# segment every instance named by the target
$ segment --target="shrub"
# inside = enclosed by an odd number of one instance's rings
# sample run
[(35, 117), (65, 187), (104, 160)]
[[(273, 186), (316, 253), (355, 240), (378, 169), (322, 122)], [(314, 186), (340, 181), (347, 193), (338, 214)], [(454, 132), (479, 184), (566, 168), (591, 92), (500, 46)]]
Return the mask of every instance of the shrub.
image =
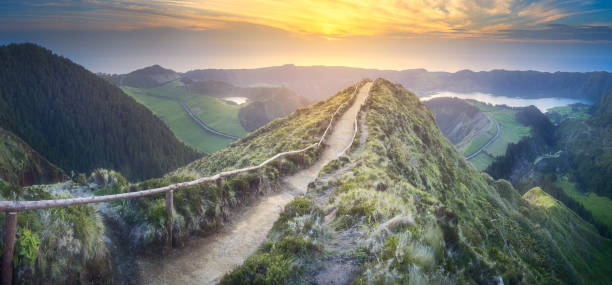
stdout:
[(15, 242), (14, 253), (14, 265), (16, 268), (19, 264), (23, 264), (31, 266), (33, 265), (37, 257), (39, 249), (39, 246), (41, 242), (39, 236), (26, 228), (19, 228), (17, 234), (17, 238)]
[(288, 261), (281, 255), (277, 255), (269, 253), (262, 253), (260, 254), (256, 254), (248, 258), (243, 265), (225, 276), (219, 284), (287, 284), (291, 269)]

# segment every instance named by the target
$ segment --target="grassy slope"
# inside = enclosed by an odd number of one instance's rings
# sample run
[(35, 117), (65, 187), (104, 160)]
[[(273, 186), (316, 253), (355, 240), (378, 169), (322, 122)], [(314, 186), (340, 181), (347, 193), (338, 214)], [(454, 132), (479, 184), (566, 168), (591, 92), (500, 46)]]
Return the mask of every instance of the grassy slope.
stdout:
[[(79, 283), (100, 284), (107, 284), (112, 282), (112, 273), (110, 256), (105, 242), (104, 227), (101, 216), (94, 206), (90, 205), (75, 206), (33, 211), (23, 211), (18, 214), (17, 234), (15, 246), (14, 265), (14, 284), (75, 284)], [(32, 186), (23, 188), (4, 183), (0, 179), (0, 200), (39, 200), (69, 198), (68, 192), (80, 187), (70, 182), (63, 184)], [(54, 193), (48, 190), (57, 187), (65, 190)], [(0, 213), (0, 219), (5, 220), (5, 211)], [(4, 229), (0, 229), (2, 235)]]
[(512, 143), (516, 143), (522, 139), (522, 138), (530, 135), (530, 127), (522, 125), (516, 121), (515, 117), (516, 111), (512, 110), (501, 110), (493, 113), (492, 115), (499, 123), (501, 127), (501, 134), (499, 138), (493, 143), (488, 147), (486, 151), (493, 156), (497, 156), (504, 155), (506, 151), (508, 144)]
[(238, 111), (241, 106), (230, 104), (223, 100), (214, 97), (201, 94), (187, 92), (183, 83), (179, 80), (175, 80), (164, 85), (146, 90), (144, 91), (154, 95), (170, 97), (182, 99), (185, 103), (196, 115), (204, 123), (216, 130), (236, 136), (242, 136), (247, 133), (240, 123), (238, 116)]
[(590, 106), (577, 104), (575, 105), (564, 106), (556, 107), (552, 108), (547, 111), (546, 114), (552, 122), (557, 124), (566, 119), (583, 120), (587, 120), (592, 116), (588, 113)]
[(596, 194), (591, 192), (586, 194), (580, 192), (575, 188), (575, 184), (566, 179), (562, 179), (556, 183), (567, 195), (576, 201), (580, 203), (588, 210), (593, 214), (593, 218), (607, 225), (612, 229), (612, 199), (602, 196)]
[[(502, 107), (487, 105), (474, 101), (468, 101), (490, 116), (497, 120), (501, 128), (501, 133), (499, 138), (485, 149), (477, 156), (470, 160), (475, 167), (480, 171), (486, 169), (494, 160), (498, 156), (504, 155), (507, 148), (508, 144), (517, 142), (524, 137), (530, 135), (530, 127), (522, 125), (516, 121), (515, 116), (517, 111)], [(468, 154), (472, 153), (486, 143), (489, 139), (495, 135), (496, 131), (496, 127), (494, 123), (487, 133), (475, 138), (471, 143), (467, 145), (463, 153)]]
[(506, 180), (493, 181), (488, 175), (478, 173), (469, 166), (436, 128), (432, 114), (418, 100), (414, 95), (387, 81), (377, 80), (372, 88), (367, 121), (369, 132), (364, 149), (351, 153), (351, 160), (343, 159), (332, 162), (305, 197), (297, 199), (286, 207), (270, 233), (267, 242), (241, 266), (225, 277), (222, 283), (236, 284), (259, 283), (297, 283), (317, 281), (330, 268), (348, 268), (335, 271), (334, 276), (347, 276), (358, 283), (390, 284), (394, 283), (439, 284), (494, 283), (501, 277), (505, 284), (520, 283), (589, 283), (604, 284), (612, 282), (612, 241), (601, 238), (593, 227), (542, 191), (534, 190), (522, 197)]
[(241, 124), (238, 118), (238, 111), (242, 106), (230, 104), (221, 99), (203, 95), (199, 95), (197, 96), (192, 96), (184, 100), (185, 104), (191, 109), (198, 118), (214, 129), (228, 134), (240, 137), (244, 136), (247, 132)]
[(54, 183), (68, 179), (63, 170), (54, 165), (48, 161), (26, 143), (11, 132), (0, 128), (0, 179), (4, 180), (10, 183), (20, 185), (25, 185)]
[(178, 102), (149, 96), (143, 94), (144, 90), (130, 87), (122, 87), (123, 91), (134, 98), (140, 103), (144, 105), (152, 111), (157, 116), (165, 122), (173, 132), (177, 138), (187, 144), (192, 146), (201, 151), (211, 153), (219, 150), (228, 145), (232, 140), (225, 138), (206, 132), (196, 123), (191, 119), (183, 109)]

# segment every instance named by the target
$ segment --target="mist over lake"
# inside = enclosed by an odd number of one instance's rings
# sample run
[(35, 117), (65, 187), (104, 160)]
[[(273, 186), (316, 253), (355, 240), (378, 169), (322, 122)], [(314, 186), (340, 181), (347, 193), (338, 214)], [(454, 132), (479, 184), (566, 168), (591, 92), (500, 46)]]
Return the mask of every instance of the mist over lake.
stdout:
[(443, 91), (445, 92), (440, 92), (433, 95), (419, 98), (422, 101), (427, 101), (435, 98), (446, 97), (454, 97), (462, 99), (471, 99), (495, 105), (506, 105), (512, 107), (524, 107), (532, 105), (536, 106), (540, 111), (545, 112), (551, 108), (568, 105), (576, 103), (581, 103), (589, 105), (593, 105), (592, 101), (584, 99), (577, 99), (557, 97), (530, 99), (513, 97), (499, 96), (492, 94), (475, 92), (473, 93), (462, 93)]

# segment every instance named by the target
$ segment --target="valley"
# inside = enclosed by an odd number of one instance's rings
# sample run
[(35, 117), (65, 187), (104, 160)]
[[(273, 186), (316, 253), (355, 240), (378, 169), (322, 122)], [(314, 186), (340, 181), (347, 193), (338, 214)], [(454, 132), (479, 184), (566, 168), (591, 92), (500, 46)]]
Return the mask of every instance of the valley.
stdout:
[(517, 121), (516, 114), (520, 109), (499, 105), (493, 105), (471, 99), (464, 100), (453, 97), (439, 97), (430, 99), (422, 99), (435, 114), (437, 123), (445, 135), (453, 144), (479, 171), (483, 171), (498, 157), (504, 155), (509, 144), (515, 143), (530, 135), (531, 128)]
[(236, 106), (228, 104), (219, 99), (206, 96), (192, 96), (187, 93), (184, 86), (179, 82), (171, 82), (161, 87), (150, 89), (142, 89), (130, 87), (123, 87), (122, 90), (127, 94), (133, 97), (140, 103), (144, 105), (169, 126), (178, 139), (191, 146), (205, 153), (211, 153), (221, 149), (231, 143), (234, 139), (214, 134), (202, 128), (183, 108), (179, 100), (184, 100), (185, 104), (193, 111), (195, 116), (207, 125), (216, 130), (237, 136), (244, 135), (246, 132), (239, 123)]
[[(596, 180), (581, 180), (581, 175), (589, 175), (583, 169), (590, 169), (601, 167), (601, 165), (585, 164), (585, 156), (593, 155), (586, 150), (600, 153), (599, 159), (605, 162), (606, 150), (599, 148), (606, 143), (600, 140), (607, 135), (594, 123), (597, 119), (601, 120), (601, 116), (592, 118), (594, 110), (605, 108), (605, 95), (593, 106), (577, 103), (549, 108), (545, 115), (535, 109), (513, 108), (489, 105), (469, 99), (465, 101), (477, 107), (484, 113), (495, 112), (503, 127), (496, 154), (494, 148), (486, 147), (481, 153), (470, 159), (476, 169), (487, 172), (497, 178), (509, 179), (521, 191), (526, 191), (532, 186), (541, 185), (543, 189), (564, 202), (586, 219), (595, 224), (602, 234), (609, 235), (610, 229), (609, 218), (606, 214), (611, 205), (608, 198), (598, 195), (595, 191), (605, 191), (605, 186)], [(487, 143), (483, 143), (493, 137), (490, 133), (479, 136), (465, 136), (466, 141), (454, 145), (459, 149), (463, 146), (464, 153)], [(465, 107), (454, 106), (447, 110), (436, 107), (431, 109), (437, 114), (450, 114), (454, 110), (459, 112), (457, 116), (467, 115)], [(432, 99), (426, 102), (435, 102), (442, 99)], [(443, 121), (437, 123), (442, 125), (447, 124)], [(502, 135), (506, 129), (506, 137)]]
[(123, 75), (100, 75), (105, 79), (119, 86), (126, 93), (148, 108), (169, 126), (179, 140), (205, 153), (213, 153), (227, 146), (233, 141), (277, 117), (285, 115), (306, 103), (304, 99), (293, 94), (290, 90), (280, 87), (253, 87), (241, 88), (225, 83), (213, 81), (193, 81), (169, 69), (165, 69), (158, 65), (145, 68)]
[[(472, 151), (477, 148), (485, 147), (480, 153), (470, 159), (478, 171), (482, 171), (488, 167), (497, 157), (505, 154), (508, 145), (512, 143), (516, 143), (524, 137), (529, 136), (531, 128), (528, 126), (518, 123), (515, 117), (517, 111), (507, 107), (490, 106), (479, 102), (471, 101), (471, 103), (493, 119), (497, 123), (487, 133), (477, 138), (470, 142), (463, 153), (466, 154), (473, 153)], [(490, 139), (484, 143), (481, 143), (487, 139)], [(497, 132), (499, 125), (499, 135)]]

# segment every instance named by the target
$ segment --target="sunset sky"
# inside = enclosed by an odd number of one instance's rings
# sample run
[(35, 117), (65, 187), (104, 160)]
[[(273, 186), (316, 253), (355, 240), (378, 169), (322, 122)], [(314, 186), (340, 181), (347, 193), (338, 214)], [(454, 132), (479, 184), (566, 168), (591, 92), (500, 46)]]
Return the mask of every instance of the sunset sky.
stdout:
[(181, 71), (199, 68), (252, 68), (292, 63), (298, 65), (338, 65), (399, 70), (413, 68), (444, 71), (505, 69), (555, 71), (573, 71), (612, 70), (612, 1), (449, 0), (369, 1), (180, 1), (7, 1), (0, 2), (0, 43), (36, 42), (97, 72), (120, 73), (157, 63)]

